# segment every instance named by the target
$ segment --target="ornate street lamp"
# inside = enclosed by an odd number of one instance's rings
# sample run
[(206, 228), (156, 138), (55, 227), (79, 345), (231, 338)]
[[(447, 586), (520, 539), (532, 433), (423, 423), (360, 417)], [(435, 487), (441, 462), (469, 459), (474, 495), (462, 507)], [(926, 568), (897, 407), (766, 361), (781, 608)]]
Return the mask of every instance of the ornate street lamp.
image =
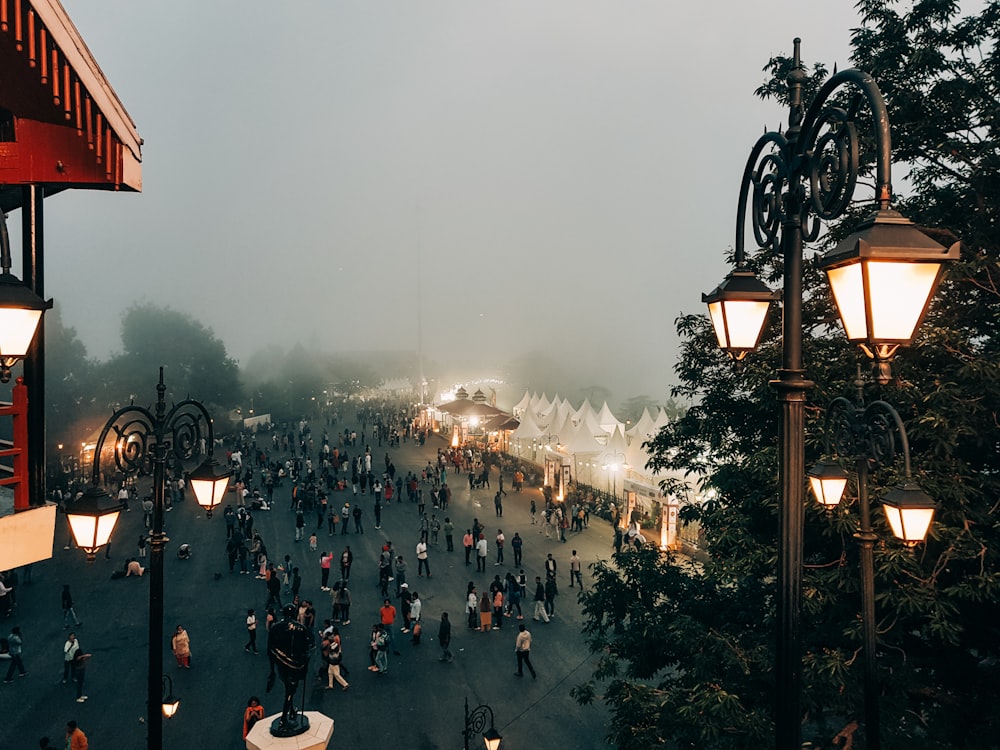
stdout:
[(895, 536), (910, 547), (925, 539), (936, 510), (937, 504), (915, 484), (908, 482), (889, 491), (883, 499), (882, 506), (889, 524)]
[(780, 295), (770, 289), (754, 276), (752, 272), (738, 267), (728, 275), (724, 281), (710, 293), (702, 295), (702, 301), (708, 305), (711, 321), (720, 347), (736, 361), (740, 361), (759, 346), (764, 329), (771, 302), (779, 299)]
[(206, 516), (211, 519), (214, 508), (221, 504), (225, 497), (228, 487), (228, 483), (232, 473), (210, 455), (196, 469), (189, 473), (188, 480), (196, 499), (200, 506), (206, 509)]
[(947, 262), (957, 260), (960, 253), (960, 242), (946, 248), (918, 230), (915, 225), (895, 211), (881, 208), (861, 224), (856, 231), (823, 256), (817, 264), (827, 275), (842, 324), (849, 340), (857, 344), (874, 363), (877, 382), (884, 383), (891, 381), (890, 363), (899, 346), (910, 344), (926, 314)]
[(5, 213), (0, 210), (0, 382), (6, 383), (10, 381), (11, 369), (18, 361), (26, 356), (44, 311), (52, 307), (52, 300), (45, 301), (26, 286), (14, 275), (10, 272), (11, 264), (10, 246)]
[(88, 564), (96, 560), (96, 552), (109, 541), (119, 519), (121, 508), (121, 503), (95, 484), (90, 485), (79, 499), (68, 503), (66, 513), (71, 532), (78, 547), (85, 552)]
[[(911, 342), (940, 272), (923, 269), (924, 264), (955, 259), (960, 248), (933, 247), (920, 231), (891, 211), (890, 138), (888, 115), (881, 92), (869, 74), (853, 69), (837, 72), (822, 85), (807, 110), (801, 99), (806, 76), (801, 64), (799, 39), (794, 40), (793, 66), (788, 75), (789, 119), (785, 132), (766, 132), (753, 146), (741, 181), (734, 251), (735, 271), (713, 292), (705, 296), (720, 345), (735, 359), (743, 358), (759, 343), (765, 306), (777, 297), (747, 271), (743, 234), (749, 206), (755, 240), (763, 253), (780, 253), (783, 270), (782, 363), (773, 385), (782, 408), (777, 593), (775, 724), (777, 750), (800, 750), (801, 740), (802, 649), (800, 627), (802, 585), (803, 491), (806, 394), (813, 384), (805, 377), (802, 358), (803, 324), (803, 243), (818, 239), (823, 222), (840, 218), (851, 204), (859, 175), (861, 145), (856, 118), (864, 102), (870, 114), (875, 158), (877, 214), (821, 262), (831, 279), (848, 335), (875, 356), (879, 379), (888, 378), (887, 363), (898, 345)], [(880, 320), (881, 312), (920, 299), (911, 331), (902, 326), (867, 328), (862, 335), (854, 323), (861, 308), (865, 321)], [(857, 303), (859, 292), (840, 292), (840, 280), (849, 281), (859, 275), (868, 293)], [(886, 277), (895, 280), (895, 287), (879, 290), (871, 283)], [(908, 272), (886, 265), (889, 261), (916, 265)], [(842, 270), (850, 255), (861, 271)], [(851, 95), (845, 107), (834, 100), (847, 92)], [(757, 316), (751, 321), (737, 318), (748, 310)], [(916, 280), (919, 293), (904, 284)]]
[(165, 674), (162, 679), (162, 711), (164, 716), (169, 720), (174, 716), (179, 708), (180, 699), (173, 694), (173, 689), (172, 678)]
[(466, 697), (464, 709), (464, 726), (463, 730), (464, 750), (470, 750), (470, 741), (474, 735), (481, 734), (483, 739), (486, 750), (499, 750), (503, 739), (494, 726), (494, 715), (492, 709), (486, 704), (479, 705), (470, 712), (468, 700)]
[[(827, 455), (836, 455), (853, 463), (857, 477), (860, 524), (855, 536), (860, 546), (864, 666), (864, 690), (866, 749), (877, 750), (880, 746), (880, 720), (876, 657), (876, 638), (873, 548), (877, 537), (871, 525), (868, 477), (872, 469), (892, 465), (898, 453), (902, 453), (904, 460), (904, 473), (909, 491), (897, 489), (888, 494), (897, 498), (908, 511), (916, 504), (925, 509), (929, 503), (933, 515), (933, 502), (912, 483), (908, 440), (905, 428), (897, 411), (885, 401), (878, 400), (863, 406), (863, 381), (858, 375), (858, 405), (841, 396), (828, 405), (824, 435)], [(846, 485), (847, 473), (832, 461), (824, 460), (807, 474), (818, 501), (831, 508), (838, 503)], [(922, 527), (920, 539), (925, 535), (930, 519)], [(911, 542), (893, 527), (893, 531), (907, 542)], [(835, 466), (840, 469), (841, 478), (835, 477)], [(904, 511), (900, 508), (899, 519), (905, 518)]]
[[(115, 467), (126, 475), (134, 475), (152, 468), (153, 482), (153, 524), (149, 539), (149, 650), (147, 696), (148, 748), (159, 750), (162, 746), (162, 717), (167, 712), (162, 701), (163, 631), (163, 593), (164, 589), (163, 556), (167, 538), (163, 531), (167, 468), (180, 472), (204, 455), (199, 467), (192, 472), (192, 488), (199, 503), (210, 512), (224, 495), (231, 473), (221, 470), (212, 457), (214, 442), (213, 422), (205, 407), (198, 401), (186, 399), (166, 409), (163, 367), (160, 367), (154, 411), (131, 404), (114, 412), (103, 428), (95, 445), (91, 488), (87, 492), (99, 493), (100, 464), (106, 439), (113, 434), (113, 452)], [(92, 543), (77, 536), (77, 528), (90, 529), (81, 522), (76, 525), (70, 521), (78, 546)], [(103, 521), (103, 529), (111, 522)]]

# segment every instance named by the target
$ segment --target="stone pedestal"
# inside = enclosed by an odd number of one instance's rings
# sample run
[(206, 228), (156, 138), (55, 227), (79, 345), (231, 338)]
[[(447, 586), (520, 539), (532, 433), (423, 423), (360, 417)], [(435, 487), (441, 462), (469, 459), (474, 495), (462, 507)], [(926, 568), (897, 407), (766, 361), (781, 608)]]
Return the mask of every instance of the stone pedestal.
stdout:
[(308, 718), (310, 726), (306, 732), (292, 737), (283, 738), (273, 737), (270, 732), (271, 722), (280, 717), (280, 713), (265, 717), (257, 722), (246, 738), (246, 750), (326, 750), (334, 732), (334, 720), (318, 712), (307, 711), (303, 713)]

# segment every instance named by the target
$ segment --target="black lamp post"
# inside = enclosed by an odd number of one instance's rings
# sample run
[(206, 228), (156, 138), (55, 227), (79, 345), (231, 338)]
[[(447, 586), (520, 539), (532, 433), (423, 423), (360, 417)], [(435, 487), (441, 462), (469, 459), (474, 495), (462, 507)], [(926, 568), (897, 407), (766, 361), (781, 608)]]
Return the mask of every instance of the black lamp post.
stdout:
[(617, 505), (618, 498), (617, 493), (617, 473), (620, 469), (629, 468), (625, 466), (625, 455), (619, 452), (606, 453), (604, 457), (605, 462), (602, 468), (609, 472), (612, 478), (612, 495), (614, 503)]
[(81, 507), (75, 502), (67, 512), (78, 546), (84, 546), (77, 534), (77, 528), (101, 528), (108, 533), (89, 541), (86, 550), (90, 559), (97, 548), (108, 541), (113, 525), (100, 514), (91, 520), (92, 506), (102, 509), (101, 497), (108, 494), (99, 488), (100, 462), (106, 438), (113, 432), (115, 465), (124, 474), (133, 475), (152, 467), (154, 508), (148, 573), (150, 577), (149, 610), (149, 639), (147, 700), (148, 746), (151, 750), (161, 750), (164, 707), (162, 673), (164, 635), (163, 630), (163, 552), (168, 539), (164, 532), (166, 467), (179, 471), (204, 456), (200, 466), (191, 473), (191, 486), (197, 502), (209, 511), (222, 500), (231, 472), (221, 470), (212, 457), (214, 438), (212, 418), (200, 402), (188, 398), (166, 410), (163, 370), (161, 366), (154, 411), (132, 404), (115, 411), (102, 430), (94, 450), (92, 484), (79, 502), (87, 501), (88, 505)]
[[(823, 222), (840, 218), (850, 206), (860, 172), (860, 142), (856, 121), (862, 104), (867, 104), (871, 120), (875, 159), (876, 213), (819, 261), (829, 278), (846, 332), (875, 362), (878, 379), (883, 383), (889, 379), (888, 363), (899, 345), (909, 343), (926, 312), (945, 263), (959, 257), (959, 243), (947, 248), (931, 240), (891, 208), (889, 121), (883, 97), (871, 76), (854, 68), (836, 73), (822, 85), (807, 110), (801, 99), (806, 76), (800, 61), (799, 39), (794, 40), (793, 69), (788, 73), (789, 119), (786, 131), (765, 133), (752, 148), (741, 183), (734, 250), (736, 269), (712, 292), (704, 296), (720, 346), (738, 361), (758, 346), (771, 302), (781, 300), (783, 306), (782, 361), (777, 380), (772, 381), (782, 408), (777, 590), (776, 707), (776, 747), (780, 750), (800, 750), (802, 667), (800, 624), (802, 565), (805, 398), (812, 384), (805, 376), (802, 358), (803, 322), (803, 243), (818, 239)], [(746, 268), (743, 234), (752, 187), (752, 228), (762, 253), (780, 254), (783, 266), (783, 293), (773, 293)], [(846, 106), (834, 97), (851, 93)]]
[(502, 743), (503, 738), (495, 728), (493, 710), (486, 704), (479, 705), (470, 711), (467, 697), (464, 706), (464, 726), (463, 730), (464, 750), (470, 750), (470, 741), (477, 733), (482, 735), (486, 750), (499, 750)]
[[(903, 495), (905, 514), (914, 513), (925, 521), (920, 538), (924, 537), (933, 515), (934, 502), (912, 483), (908, 442), (905, 428), (897, 411), (885, 401), (878, 400), (863, 406), (863, 381), (858, 377), (858, 404), (842, 397), (836, 399), (827, 407), (825, 433), (826, 455), (836, 455), (852, 463), (857, 477), (858, 499), (860, 522), (855, 536), (860, 546), (864, 667), (864, 693), (866, 750), (880, 750), (880, 718), (876, 658), (875, 604), (873, 550), (877, 537), (872, 528), (867, 478), (872, 469), (892, 465), (899, 451), (903, 453), (906, 484), (894, 493)], [(808, 473), (814, 494), (823, 505), (831, 509), (838, 503), (846, 487), (848, 476), (835, 462), (824, 460)]]

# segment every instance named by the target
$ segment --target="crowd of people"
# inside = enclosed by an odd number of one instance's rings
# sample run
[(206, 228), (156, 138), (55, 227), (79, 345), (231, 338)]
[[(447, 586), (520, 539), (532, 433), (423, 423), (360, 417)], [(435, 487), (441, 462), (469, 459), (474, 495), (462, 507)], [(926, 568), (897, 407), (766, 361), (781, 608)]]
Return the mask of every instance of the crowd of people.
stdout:
[[(358, 429), (333, 430), (304, 421), (293, 427), (242, 436), (224, 447), (234, 475), (230, 500), (223, 509), (219, 543), (231, 577), (252, 576), (262, 588), (247, 590), (245, 614), (239, 624), (246, 632), (243, 650), (252, 657), (266, 649), (268, 631), (288, 606), (299, 623), (316, 635), (315, 665), (316, 685), (331, 690), (349, 690), (350, 664), (363, 660), (372, 674), (387, 675), (404, 639), (413, 647), (436, 637), (443, 663), (454, 662), (452, 614), (464, 606), (469, 632), (515, 631), (516, 675), (537, 675), (529, 657), (533, 638), (525, 619), (548, 625), (557, 617), (560, 561), (569, 587), (582, 589), (584, 564), (574, 548), (569, 556), (547, 552), (538, 571), (525, 566), (525, 547), (565, 539), (568, 532), (582, 533), (589, 525), (589, 508), (565, 506), (542, 494), (520, 502), (522, 511), (530, 504), (530, 523), (522, 526), (504, 516), (504, 500), (524, 487), (524, 471), (504, 463), (488, 451), (442, 447), (425, 465), (397, 468), (393, 454), (410, 441), (421, 445), (425, 436), (404, 412), (384, 418), (358, 415)], [(65, 641), (63, 682), (72, 681), (79, 703), (88, 700), (84, 688), (88, 657), (73, 630)], [(448, 566), (475, 566), (463, 591), (440, 587), (433, 575), (440, 555), (454, 555)], [(0, 658), (10, 658), (5, 683), (26, 675), (19, 627), (0, 643)], [(467, 526), (458, 519), (475, 507), (468, 501), (481, 486), (492, 494), (496, 525), (489, 528), (477, 515)], [(192, 669), (192, 637), (184, 624), (177, 624), (169, 642), (178, 669)], [(140, 533), (135, 555), (124, 559), (122, 577), (142, 577), (148, 537)], [(143, 528), (150, 529), (149, 514), (135, 484), (123, 483), (119, 500), (126, 511), (137, 505), (145, 510)], [(17, 576), (0, 577), (0, 613), (12, 611), (16, 605)], [(250, 696), (243, 717), (244, 737), (265, 712), (259, 696)], [(68, 584), (63, 591), (64, 627), (81, 627)], [(186, 502), (183, 475), (169, 482), (170, 508)], [(413, 535), (399, 548), (381, 532), (387, 514), (392, 516), (392, 532)], [(355, 555), (377, 559), (375, 569), (353, 572)], [(435, 600), (452, 603), (427, 609), (414, 581)], [(448, 476), (468, 478), (468, 493), (459, 482), (460, 508)], [(352, 615), (371, 627), (364, 638), (351, 631)], [(268, 539), (260, 527), (261, 514), (268, 514)], [(179, 544), (187, 559), (191, 554), (190, 544)], [(540, 559), (534, 549), (529, 559)]]

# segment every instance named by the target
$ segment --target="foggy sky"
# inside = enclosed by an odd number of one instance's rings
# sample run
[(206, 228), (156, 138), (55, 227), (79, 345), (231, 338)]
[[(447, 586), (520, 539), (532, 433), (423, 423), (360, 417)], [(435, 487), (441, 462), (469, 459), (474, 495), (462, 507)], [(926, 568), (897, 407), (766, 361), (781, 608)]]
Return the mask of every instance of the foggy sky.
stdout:
[(418, 349), (418, 327), (428, 359), (488, 369), (532, 349), (542, 349), (622, 397), (642, 393), (664, 399), (678, 350), (673, 321), (682, 312), (703, 311), (700, 295), (719, 283), (727, 271), (723, 256), (732, 243), (739, 182), (750, 148), (764, 129), (784, 126), (786, 110), (753, 97), (769, 56), (792, 53), (792, 37), (802, 36), (804, 60), (848, 67), (850, 29), (859, 25), (850, 0), (731, 2), (376, 0), (337, 2), (63, 0), (64, 6), (143, 136), (143, 194), (68, 191), (45, 201), (46, 297), (50, 295), (93, 356), (102, 358), (120, 347), (120, 313), (134, 301), (148, 301), (189, 313), (212, 328), (242, 362), (263, 345), (301, 343), (323, 350)]

